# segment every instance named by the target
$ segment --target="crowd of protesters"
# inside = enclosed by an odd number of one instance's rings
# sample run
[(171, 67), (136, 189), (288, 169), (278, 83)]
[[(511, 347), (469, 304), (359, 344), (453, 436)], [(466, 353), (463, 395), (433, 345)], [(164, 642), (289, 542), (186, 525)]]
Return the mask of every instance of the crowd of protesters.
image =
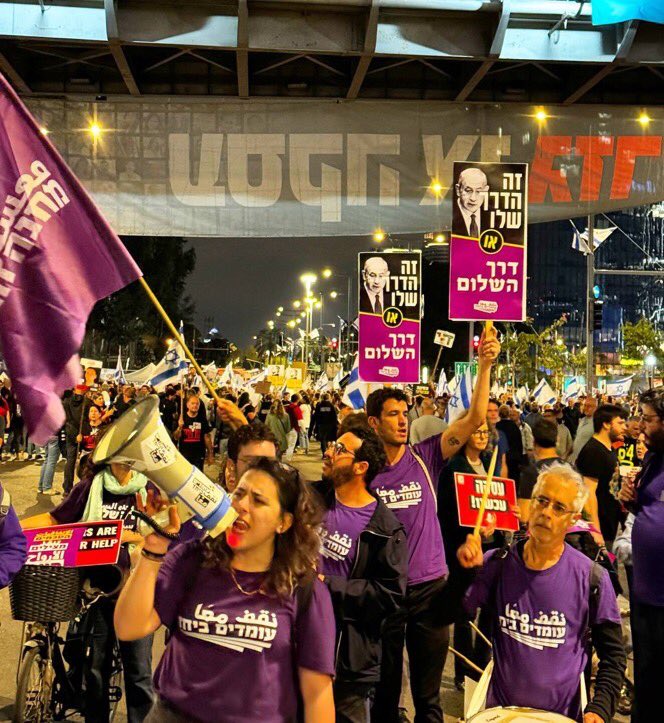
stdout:
[[(109, 424), (153, 389), (108, 383), (74, 387), (64, 400), (66, 419), (62, 432), (33, 454), (41, 455), (40, 494), (53, 495), (57, 458), (65, 458), (63, 500), (48, 512), (22, 521), (24, 528), (94, 519), (125, 519), (121, 565), (129, 577), (120, 594), (94, 613), (103, 650), (114, 627), (121, 644), (129, 721), (371, 721), (394, 723), (407, 720), (402, 681), (410, 685), (416, 723), (442, 721), (441, 684), (453, 623), (454, 682), (459, 691), (494, 659), (485, 706), (526, 706), (558, 713), (585, 723), (610, 722), (617, 707), (638, 723), (660, 720), (656, 682), (661, 678), (664, 643), (664, 491), (664, 391), (661, 387), (629, 400), (587, 396), (540, 407), (533, 398), (519, 403), (508, 393), (490, 396), (490, 372), (501, 347), (495, 338), (481, 338), (477, 381), (468, 410), (448, 423), (445, 418), (449, 395), (414, 396), (391, 387), (372, 392), (363, 411), (349, 408), (338, 391), (257, 392), (218, 388), (219, 404), (202, 389), (173, 383), (159, 393), (161, 419), (181, 453), (230, 492), (238, 517), (228, 532), (213, 540), (185, 523), (147, 478), (124, 465), (93, 466), (87, 457)], [(516, 481), (520, 530), (514, 534), (486, 526), (478, 536), (458, 522), (455, 473), (485, 475), (497, 447), (496, 474)], [(8, 500), (0, 524), (0, 583), (5, 586), (21, 565), (20, 530)], [(84, 713), (87, 722), (109, 720), (105, 659), (92, 655)], [(169, 507), (168, 533), (181, 535), (178, 544), (155, 532), (143, 538), (136, 530), (135, 509), (151, 514)], [(617, 596), (621, 592), (631, 611), (634, 687), (626, 679), (625, 637)], [(295, 466), (317, 439), (322, 460), (320, 482), (306, 483)], [(6, 447), (19, 409), (5, 388), (0, 405)], [(151, 664), (153, 635), (164, 625), (167, 630), (165, 651), (153, 675)]]

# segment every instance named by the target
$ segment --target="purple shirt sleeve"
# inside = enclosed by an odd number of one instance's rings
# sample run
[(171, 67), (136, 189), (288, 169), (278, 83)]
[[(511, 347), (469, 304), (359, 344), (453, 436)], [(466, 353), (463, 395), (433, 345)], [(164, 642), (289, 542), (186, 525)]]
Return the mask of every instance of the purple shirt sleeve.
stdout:
[(6, 587), (23, 565), (27, 555), (27, 543), (14, 509), (10, 507), (0, 529), (0, 589)]
[(621, 620), (620, 613), (618, 608), (616, 595), (610, 579), (609, 573), (606, 569), (602, 569), (602, 572), (599, 585), (599, 592), (595, 619), (590, 622), (591, 626), (609, 622), (621, 625)]
[(298, 667), (333, 676), (335, 672), (335, 620), (330, 595), (326, 586), (318, 578), (315, 582), (309, 606), (305, 613), (297, 617), (295, 636), (297, 652), (296, 654)]
[(493, 582), (497, 574), (500, 563), (497, 561), (490, 562), (491, 557), (495, 554), (496, 550), (491, 550), (484, 554), (484, 563), (473, 582), (464, 595), (463, 606), (467, 614), (474, 616), (478, 607), (484, 606), (488, 599)]
[(441, 435), (437, 434), (413, 446), (414, 451), (423, 459), (429, 471), (434, 488), (437, 490), (439, 476), (445, 464), (442, 454), (441, 443)]
[(156, 585), (154, 607), (161, 621), (165, 626), (170, 627), (174, 624), (180, 603), (187, 589), (193, 586), (196, 569), (199, 564), (198, 543), (194, 541), (178, 545), (168, 552), (159, 571)]
[(79, 522), (84, 512), (91, 487), (92, 479), (88, 479), (80, 482), (75, 485), (69, 495), (56, 507), (50, 512), (51, 516), (55, 519), (58, 524), (66, 524)]

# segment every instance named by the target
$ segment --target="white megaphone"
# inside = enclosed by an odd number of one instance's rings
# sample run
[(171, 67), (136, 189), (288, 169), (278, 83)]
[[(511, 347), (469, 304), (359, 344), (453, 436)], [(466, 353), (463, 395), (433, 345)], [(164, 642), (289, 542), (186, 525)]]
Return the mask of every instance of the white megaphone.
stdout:
[[(171, 498), (177, 498), (181, 521), (192, 518), (214, 538), (234, 522), (237, 516), (225, 491), (184, 458), (175, 446), (161, 419), (159, 411), (159, 398), (155, 395), (148, 395), (129, 408), (105, 431), (91, 454), (93, 464), (116, 463), (125, 464), (143, 473)], [(156, 516), (156, 520), (161, 524), (167, 524), (168, 517)]]

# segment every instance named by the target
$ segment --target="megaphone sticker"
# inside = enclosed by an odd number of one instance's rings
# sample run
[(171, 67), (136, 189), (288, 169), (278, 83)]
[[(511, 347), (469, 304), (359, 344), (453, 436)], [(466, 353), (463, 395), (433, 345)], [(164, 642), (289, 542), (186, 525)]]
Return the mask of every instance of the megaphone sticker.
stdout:
[(146, 471), (154, 471), (172, 465), (176, 460), (177, 450), (173, 445), (166, 430), (158, 427), (154, 432), (141, 441), (141, 450), (143, 454), (143, 459)]

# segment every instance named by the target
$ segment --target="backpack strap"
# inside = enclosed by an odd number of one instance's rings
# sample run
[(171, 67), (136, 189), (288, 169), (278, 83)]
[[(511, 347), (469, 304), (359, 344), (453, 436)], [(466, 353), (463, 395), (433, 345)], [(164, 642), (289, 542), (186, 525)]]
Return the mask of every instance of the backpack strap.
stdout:
[(435, 508), (437, 512), (437, 497), (434, 485), (433, 485), (430, 473), (424, 461), (415, 451), (412, 445), (409, 445), (409, 448), (413, 456), (419, 465), (422, 469), (426, 478), (431, 492), (433, 497)]
[(598, 561), (593, 561), (589, 575), (589, 601), (588, 610), (588, 638), (590, 638), (591, 621), (594, 621), (597, 615), (602, 576), (604, 569)]

